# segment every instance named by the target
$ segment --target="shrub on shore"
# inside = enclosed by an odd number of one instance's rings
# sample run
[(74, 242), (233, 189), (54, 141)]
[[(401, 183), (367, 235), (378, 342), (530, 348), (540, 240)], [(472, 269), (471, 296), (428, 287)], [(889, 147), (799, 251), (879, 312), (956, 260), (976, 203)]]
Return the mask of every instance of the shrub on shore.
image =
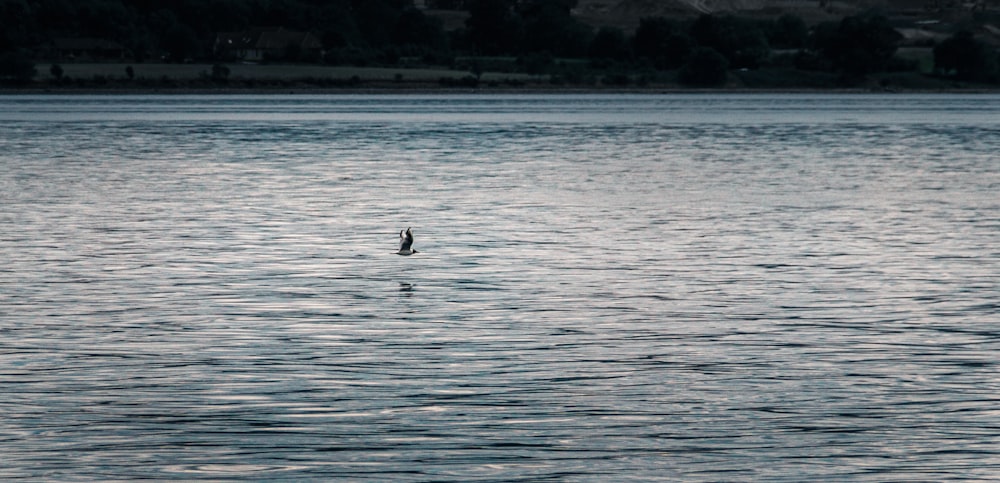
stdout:
[(0, 53), (0, 80), (16, 84), (21, 84), (29, 82), (36, 76), (37, 70), (29, 52), (22, 50)]

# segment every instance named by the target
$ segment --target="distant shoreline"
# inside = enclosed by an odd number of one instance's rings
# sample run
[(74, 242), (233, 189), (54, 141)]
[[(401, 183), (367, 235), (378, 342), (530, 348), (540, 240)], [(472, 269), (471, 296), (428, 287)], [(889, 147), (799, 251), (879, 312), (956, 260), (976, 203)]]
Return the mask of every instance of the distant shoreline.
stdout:
[(718, 94), (722, 95), (745, 94), (873, 94), (982, 94), (1000, 94), (1000, 88), (900, 89), (848, 88), (839, 89), (797, 88), (774, 89), (770, 88), (677, 88), (669, 87), (613, 88), (588, 87), (576, 88), (563, 87), (479, 88), (417, 87), (408, 88), (392, 87), (326, 88), (313, 87), (234, 88), (33, 88), (0, 88), (0, 96), (75, 95), (160, 95), (164, 96), (179, 95), (400, 95), (517, 95), (599, 95), (603, 94), (620, 95), (683, 95)]
[(303, 64), (227, 64), (224, 77), (213, 77), (214, 64), (194, 64), (67, 63), (60, 66), (58, 78), (43, 69), (44, 63), (39, 62), (34, 80), (21, 84), (0, 84), (0, 95), (92, 95), (103, 94), (126, 95), (173, 95), (386, 94), (629, 94), (747, 93), (1000, 93), (1000, 85), (958, 83), (922, 74), (883, 74), (870, 77), (862, 84), (851, 86), (824, 85), (831, 83), (831, 78), (787, 77), (800, 74), (780, 70), (730, 71), (728, 84), (716, 87), (689, 87), (664, 79), (644, 79), (640, 73), (630, 73), (610, 81), (595, 74), (586, 82), (563, 82), (546, 75), (488, 71), (475, 76), (467, 70), (442, 67), (404, 68), (376, 67), (326, 66)]

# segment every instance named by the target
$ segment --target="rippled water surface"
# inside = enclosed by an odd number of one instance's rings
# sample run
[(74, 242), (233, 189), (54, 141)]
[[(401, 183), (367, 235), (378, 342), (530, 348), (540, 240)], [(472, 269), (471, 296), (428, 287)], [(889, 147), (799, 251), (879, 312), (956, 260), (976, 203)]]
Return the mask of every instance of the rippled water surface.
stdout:
[[(0, 96), (0, 479), (117, 480), (142, 479), (413, 481), (683, 481), (984, 480), (1000, 477), (1000, 96), (845, 96), (841, 95), (443, 96), (82, 96)], [(397, 257), (398, 231), (412, 225), (418, 255)]]

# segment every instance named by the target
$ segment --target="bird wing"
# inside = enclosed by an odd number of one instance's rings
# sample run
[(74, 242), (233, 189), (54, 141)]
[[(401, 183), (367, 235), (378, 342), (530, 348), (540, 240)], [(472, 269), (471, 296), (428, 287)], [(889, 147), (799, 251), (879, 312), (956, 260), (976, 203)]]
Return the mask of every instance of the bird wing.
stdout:
[(401, 230), (400, 235), (401, 240), (400, 243), (400, 251), (410, 250), (413, 242), (412, 234), (409, 229), (405, 231), (405, 233)]

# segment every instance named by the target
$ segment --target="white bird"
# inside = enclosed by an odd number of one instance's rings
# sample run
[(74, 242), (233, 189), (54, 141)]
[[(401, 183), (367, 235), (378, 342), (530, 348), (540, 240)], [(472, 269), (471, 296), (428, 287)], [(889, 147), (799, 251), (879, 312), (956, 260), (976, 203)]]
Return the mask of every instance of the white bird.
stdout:
[(407, 230), (400, 232), (400, 246), (399, 251), (395, 254), (407, 256), (417, 253), (417, 250), (411, 248), (413, 243), (413, 237), (411, 229), (407, 227)]

